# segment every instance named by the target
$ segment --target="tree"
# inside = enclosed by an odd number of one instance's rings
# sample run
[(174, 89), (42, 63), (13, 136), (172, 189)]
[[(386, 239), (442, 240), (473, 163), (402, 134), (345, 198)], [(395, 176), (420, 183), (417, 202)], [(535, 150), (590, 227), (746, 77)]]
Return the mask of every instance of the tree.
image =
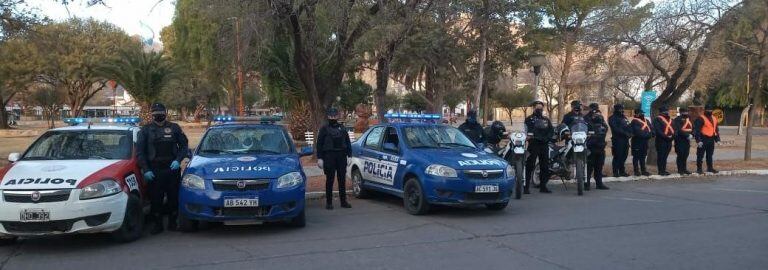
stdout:
[(510, 118), (510, 122), (512, 122), (513, 111), (518, 108), (524, 108), (530, 105), (531, 100), (533, 100), (534, 96), (533, 89), (529, 86), (523, 87), (508, 91), (496, 91), (493, 95), (493, 99), (495, 103), (502, 107)]
[(124, 87), (141, 106), (141, 117), (149, 122), (149, 114), (150, 104), (158, 100), (162, 92), (176, 73), (175, 68), (168, 58), (157, 52), (144, 52), (140, 50), (129, 50), (121, 53), (119, 58), (110, 62), (106, 63), (98, 68), (97, 73), (104, 77), (115, 81)]
[(38, 51), (34, 47), (26, 38), (18, 37), (12, 39), (6, 40), (0, 43), (0, 70), (0, 129), (8, 129), (8, 116), (5, 108), (16, 95), (26, 90), (33, 81), (36, 73), (41, 65), (38, 55)]
[(402, 99), (402, 108), (411, 112), (421, 113), (425, 111), (428, 107), (426, 102), (421, 98), (414, 93), (407, 93)]
[(358, 104), (370, 105), (372, 101), (372, 96), (373, 90), (371, 86), (361, 80), (352, 78), (345, 81), (342, 85), (340, 92), (344, 93), (339, 102), (342, 109), (348, 112), (354, 112), (355, 108)]
[(55, 123), (62, 108), (62, 104), (61, 102), (64, 98), (64, 93), (63, 89), (57, 89), (47, 84), (35, 84), (31, 92), (31, 100), (34, 105), (42, 107), (44, 117), (48, 122), (49, 128), (55, 128)]
[(392, 110), (393, 111), (399, 111), (403, 104), (402, 98), (400, 96), (393, 94), (387, 94), (384, 100), (385, 100), (382, 110), (385, 112)]
[(132, 49), (136, 50), (140, 46), (139, 42), (131, 38), (121, 30), (112, 24), (96, 21), (92, 19), (85, 20), (75, 18), (63, 22), (37, 26), (34, 30), (34, 42), (38, 51), (45, 52), (38, 54), (44, 64), (37, 79), (39, 82), (46, 83), (55, 88), (61, 87), (66, 89), (66, 101), (71, 109), (71, 115), (75, 117), (80, 115), (83, 108), (94, 95), (106, 87), (107, 80), (100, 76), (95, 71), (98, 66), (111, 61), (117, 57), (121, 51)]

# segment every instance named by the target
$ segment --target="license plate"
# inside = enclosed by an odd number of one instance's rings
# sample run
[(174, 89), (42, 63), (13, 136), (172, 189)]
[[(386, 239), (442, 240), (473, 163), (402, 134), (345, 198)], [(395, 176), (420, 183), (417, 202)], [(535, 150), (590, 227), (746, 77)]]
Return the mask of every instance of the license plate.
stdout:
[(479, 185), (475, 187), (475, 193), (495, 193), (499, 192), (499, 186), (497, 185)]
[(258, 207), (259, 202), (258, 198), (253, 198), (243, 199), (239, 198), (235, 199), (234, 198), (232, 199), (225, 199), (224, 202), (224, 207)]
[(50, 220), (50, 212), (46, 210), (42, 209), (25, 209), (21, 211), (20, 216), (20, 220), (23, 222), (46, 222)]

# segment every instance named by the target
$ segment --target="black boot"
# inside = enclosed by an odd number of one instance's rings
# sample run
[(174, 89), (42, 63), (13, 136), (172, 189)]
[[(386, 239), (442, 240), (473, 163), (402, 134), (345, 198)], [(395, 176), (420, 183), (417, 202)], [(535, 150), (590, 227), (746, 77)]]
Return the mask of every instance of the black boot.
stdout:
[(162, 215), (153, 215), (151, 219), (152, 219), (153, 226), (150, 232), (151, 234), (155, 235), (163, 232), (164, 231), (163, 220)]
[(640, 171), (637, 167), (633, 167), (633, 171), (635, 176), (639, 176), (641, 175)]
[(177, 213), (173, 213), (169, 215), (168, 219), (167, 230), (172, 231), (176, 231), (178, 230), (177, 221), (178, 215)]
[(589, 180), (585, 182), (584, 185), (584, 190), (590, 190), (590, 187), (591, 185)]
[(712, 173), (717, 174), (719, 171), (712, 168), (711, 168), (707, 170), (708, 172)]
[(342, 201), (340, 205), (343, 208), (352, 208), (350, 204), (345, 200), (346, 201)]
[(609, 188), (601, 182), (600, 183), (596, 183), (596, 189), (601, 190), (609, 190)]

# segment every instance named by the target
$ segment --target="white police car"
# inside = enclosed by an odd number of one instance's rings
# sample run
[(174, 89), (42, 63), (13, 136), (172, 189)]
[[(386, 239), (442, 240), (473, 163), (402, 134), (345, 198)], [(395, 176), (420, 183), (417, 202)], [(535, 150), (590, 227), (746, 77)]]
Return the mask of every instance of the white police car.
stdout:
[(0, 239), (8, 244), (20, 236), (34, 236), (60, 234), (110, 232), (117, 241), (127, 242), (140, 238), (143, 226), (143, 201), (145, 190), (134, 149), (138, 128), (134, 125), (139, 122), (139, 118), (114, 118), (94, 119), (73, 118), (64, 120), (73, 126), (49, 130), (39, 137), (23, 154), (13, 153), (9, 156), (10, 164), (0, 170)]
[(503, 210), (508, 204), (510, 191), (514, 184), (514, 173), (512, 167), (504, 160), (493, 154), (487, 153), (474, 144), (459, 130), (451, 126), (431, 123), (441, 118), (437, 115), (387, 114), (387, 117), (394, 123), (379, 125), (369, 128), (360, 139), (352, 144), (352, 158), (348, 165), (348, 173), (352, 180), (354, 194), (359, 198), (365, 197), (371, 191), (383, 192), (402, 197), (407, 211), (412, 214), (422, 214), (427, 213), (431, 204), (454, 205), (483, 205), (492, 210)]

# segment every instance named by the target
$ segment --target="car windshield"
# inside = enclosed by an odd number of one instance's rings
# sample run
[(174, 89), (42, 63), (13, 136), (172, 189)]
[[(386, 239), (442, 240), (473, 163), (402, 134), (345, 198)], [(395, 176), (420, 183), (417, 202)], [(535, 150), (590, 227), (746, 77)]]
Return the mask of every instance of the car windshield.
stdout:
[(207, 155), (242, 154), (287, 154), (291, 152), (287, 137), (283, 129), (276, 127), (269, 127), (260, 126), (256, 127), (244, 127), (222, 128), (213, 129), (208, 132), (202, 140), (200, 147), (200, 154)]
[(25, 160), (63, 160), (86, 159), (130, 159), (133, 145), (132, 133), (128, 131), (110, 130), (80, 130), (76, 131), (51, 131), (47, 132), (43, 135), (31, 146), (22, 159)]
[(411, 148), (475, 148), (475, 145), (459, 130), (455, 128), (447, 126), (434, 126), (427, 125), (423, 126), (415, 126), (405, 127), (404, 131), (406, 142)]

